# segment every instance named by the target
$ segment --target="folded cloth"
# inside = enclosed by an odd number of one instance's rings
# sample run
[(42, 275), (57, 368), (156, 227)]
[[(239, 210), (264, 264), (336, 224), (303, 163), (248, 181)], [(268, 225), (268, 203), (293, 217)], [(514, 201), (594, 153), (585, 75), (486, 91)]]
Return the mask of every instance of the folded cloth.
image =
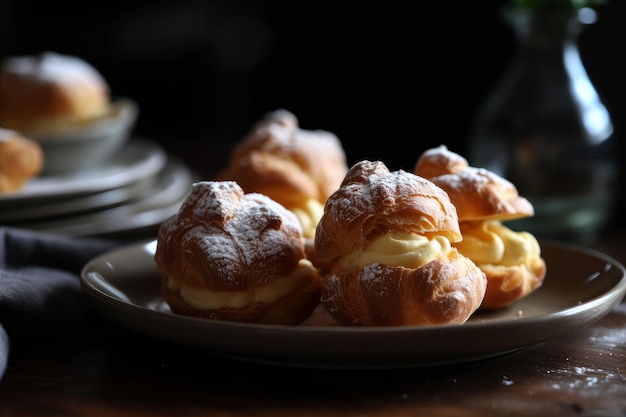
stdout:
[(7, 227), (0, 227), (0, 381), (4, 374), (9, 356), (9, 341), (12, 346), (39, 340), (48, 335), (76, 328), (97, 317), (96, 313), (83, 293), (80, 281), (80, 273), (85, 264), (93, 258), (124, 243), (113, 239), (87, 238), (79, 238)]

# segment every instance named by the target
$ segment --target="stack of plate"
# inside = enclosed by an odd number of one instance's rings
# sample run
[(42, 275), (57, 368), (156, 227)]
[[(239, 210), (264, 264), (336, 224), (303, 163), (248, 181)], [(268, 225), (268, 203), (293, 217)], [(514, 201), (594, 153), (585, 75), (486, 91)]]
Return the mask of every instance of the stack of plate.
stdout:
[(189, 192), (193, 183), (197, 179), (194, 174), (184, 163), (168, 154), (157, 144), (145, 139), (131, 138), (106, 166), (98, 167), (68, 176), (43, 176), (33, 179), (19, 192), (0, 195), (0, 224), (27, 229), (76, 236), (136, 236), (155, 233), (160, 223), (176, 212)]

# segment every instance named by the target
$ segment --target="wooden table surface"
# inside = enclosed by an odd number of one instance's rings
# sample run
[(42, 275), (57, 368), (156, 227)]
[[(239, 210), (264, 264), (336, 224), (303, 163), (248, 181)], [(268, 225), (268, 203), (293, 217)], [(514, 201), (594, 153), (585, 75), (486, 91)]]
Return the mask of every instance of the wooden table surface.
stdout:
[[(8, 366), (0, 385), (0, 416), (269, 416), (386, 416), (482, 416), (620, 416), (626, 414), (626, 302), (623, 302), (594, 324), (561, 337), (499, 357), (459, 364), (396, 370), (332, 370), (293, 368), (250, 363), (224, 358), (136, 333), (104, 318), (98, 319), (88, 328), (31, 346), (15, 348), (10, 353)], [(626, 265), (626, 231), (620, 229), (602, 237), (594, 247)]]

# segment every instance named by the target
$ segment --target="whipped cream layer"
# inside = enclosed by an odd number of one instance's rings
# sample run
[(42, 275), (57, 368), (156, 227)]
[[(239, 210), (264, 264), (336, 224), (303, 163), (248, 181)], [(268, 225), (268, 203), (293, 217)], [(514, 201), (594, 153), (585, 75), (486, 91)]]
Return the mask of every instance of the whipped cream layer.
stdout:
[(359, 269), (374, 263), (397, 266), (403, 266), (409, 268), (416, 268), (426, 264), (440, 257), (445, 257), (451, 249), (451, 242), (443, 236), (435, 235), (429, 238), (423, 235), (408, 233), (393, 232), (381, 236), (369, 242), (362, 250), (358, 250), (343, 258), (340, 262), (340, 269), (345, 270)]
[(517, 232), (510, 229), (497, 220), (490, 221), (460, 222), (463, 241), (454, 243), (459, 252), (468, 257), (477, 263), (503, 265), (508, 266), (524, 264), (527, 260), (536, 258), (540, 256), (540, 247), (536, 238), (528, 232)]
[(293, 273), (287, 276), (276, 279), (269, 284), (263, 287), (251, 288), (245, 291), (213, 291), (195, 288), (184, 284), (170, 277), (168, 281), (168, 287), (171, 291), (178, 292), (183, 299), (192, 307), (199, 310), (215, 310), (225, 308), (239, 309), (255, 304), (267, 304), (272, 303), (277, 300), (299, 288), (304, 283), (308, 283), (311, 271), (315, 269), (309, 260), (303, 258)]
[(303, 232), (303, 236), (306, 238), (314, 238), (316, 227), (324, 212), (324, 207), (317, 199), (309, 198), (303, 205), (296, 207), (292, 207), (290, 208), (296, 215), (302, 226)]

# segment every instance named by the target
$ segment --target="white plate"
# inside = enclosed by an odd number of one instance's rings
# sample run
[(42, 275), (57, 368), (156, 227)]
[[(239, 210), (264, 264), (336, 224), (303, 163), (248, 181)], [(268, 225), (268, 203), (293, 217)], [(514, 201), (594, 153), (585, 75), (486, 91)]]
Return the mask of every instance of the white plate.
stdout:
[(14, 225), (18, 226), (26, 222), (30, 222), (41, 221), (53, 218), (65, 217), (69, 216), (97, 210), (101, 210), (123, 204), (151, 190), (154, 186), (157, 180), (157, 175), (134, 182), (126, 186), (93, 194), (83, 195), (58, 201), (54, 200), (49, 200), (36, 204), (0, 210), (0, 221), (7, 225)]
[(85, 214), (40, 222), (32, 222), (19, 226), (28, 229), (79, 237), (96, 236), (108, 236), (116, 234), (128, 234), (139, 230), (154, 228), (177, 211), (190, 190), (195, 178), (193, 174), (188, 167), (176, 158), (169, 157), (166, 166), (158, 175), (156, 183), (148, 190), (129, 202), (118, 206)]
[(172, 313), (160, 294), (160, 276), (153, 259), (157, 243), (153, 240), (117, 249), (96, 258), (86, 264), (81, 274), (81, 282), (87, 294), (103, 315), (120, 324), (150, 336), (206, 350), (215, 354), (249, 361), (290, 366), (341, 369), (385, 369), (441, 365), (487, 358), (512, 352), (559, 336), (595, 322), (607, 314), (623, 298), (626, 291), (625, 268), (612, 258), (592, 250), (542, 241), (543, 253), (548, 270), (544, 284), (539, 290), (509, 308), (490, 313), (477, 313), (462, 325), (392, 327), (288, 326), (248, 324), (187, 317)]
[(164, 167), (167, 161), (167, 153), (158, 145), (145, 139), (133, 138), (113, 157), (110, 163), (103, 167), (97, 168), (74, 175), (62, 176), (45, 176), (34, 178), (21, 190), (17, 192), (0, 194), (0, 206), (3, 210), (9, 208), (19, 207), (70, 198), (80, 195), (92, 194), (124, 186), (156, 174)]

